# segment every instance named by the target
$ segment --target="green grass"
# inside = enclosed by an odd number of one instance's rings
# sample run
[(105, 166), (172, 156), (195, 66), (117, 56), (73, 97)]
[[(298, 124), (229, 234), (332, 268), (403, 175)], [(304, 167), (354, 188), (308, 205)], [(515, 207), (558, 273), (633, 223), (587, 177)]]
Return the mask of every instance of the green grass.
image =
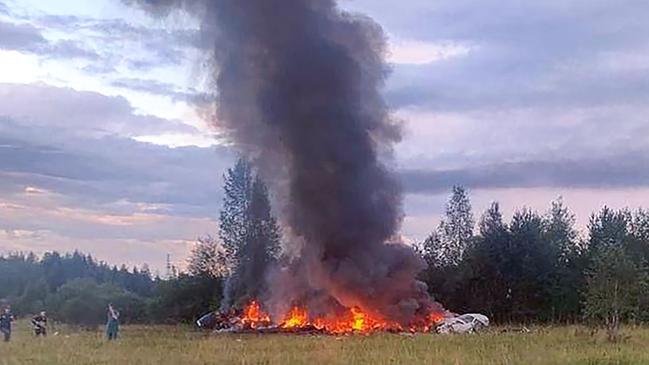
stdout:
[(362, 336), (232, 335), (208, 335), (194, 331), (188, 327), (156, 326), (126, 326), (122, 328), (121, 337), (117, 342), (108, 343), (101, 332), (81, 332), (61, 328), (59, 335), (41, 339), (33, 338), (26, 323), (17, 323), (12, 343), (0, 343), (0, 364), (128, 364), (183, 365), (206, 364), (475, 364), (581, 364), (588, 365), (621, 364), (649, 364), (649, 328), (625, 328), (627, 339), (619, 344), (606, 343), (602, 334), (591, 336), (588, 330), (578, 327), (539, 327), (526, 334), (500, 333), (496, 327), (488, 332), (476, 335), (425, 335), (405, 336), (389, 334)]

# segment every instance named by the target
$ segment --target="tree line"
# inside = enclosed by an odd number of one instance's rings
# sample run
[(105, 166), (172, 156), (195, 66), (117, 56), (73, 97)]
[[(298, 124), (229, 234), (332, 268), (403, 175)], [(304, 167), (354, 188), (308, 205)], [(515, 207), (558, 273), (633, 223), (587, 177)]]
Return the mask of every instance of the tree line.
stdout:
[(432, 294), (447, 307), (457, 311), (477, 311), (485, 313), (498, 322), (568, 322), (587, 321), (605, 324), (611, 336), (615, 336), (621, 322), (649, 322), (649, 282), (647, 278), (649, 257), (649, 211), (641, 209), (634, 211), (627, 209), (615, 210), (605, 207), (591, 215), (586, 232), (580, 234), (575, 225), (575, 217), (560, 198), (552, 202), (547, 212), (542, 214), (527, 208), (516, 211), (509, 222), (505, 222), (499, 204), (495, 201), (475, 222), (467, 190), (460, 186), (455, 186), (446, 207), (445, 215), (438, 227), (417, 248), (429, 266), (420, 276), (428, 284)]
[[(547, 212), (540, 213), (527, 208), (516, 211), (509, 222), (505, 222), (499, 204), (495, 201), (476, 221), (467, 190), (455, 185), (441, 222), (424, 241), (414, 245), (428, 266), (420, 275), (434, 297), (455, 312), (482, 312), (497, 322), (568, 322), (589, 321), (606, 324), (613, 332), (623, 321), (649, 322), (648, 268), (649, 256), (649, 211), (615, 210), (605, 207), (591, 216), (586, 232), (578, 232), (575, 217), (560, 198), (550, 204)], [(224, 201), (219, 217), (219, 236), (199, 238), (188, 261), (187, 271), (164, 278), (154, 277), (147, 267), (131, 269), (107, 265), (79, 252), (63, 255), (53, 252), (39, 258), (32, 254), (12, 254), (0, 258), (0, 297), (12, 305), (17, 314), (35, 313), (45, 308), (56, 320), (90, 326), (104, 322), (106, 305), (111, 302), (119, 308), (126, 322), (151, 323), (189, 322), (207, 311), (239, 305), (264, 294), (266, 271), (281, 260), (281, 230), (273, 215), (267, 187), (245, 160), (239, 160), (224, 176)]]
[(40, 258), (33, 254), (15, 253), (0, 257), (0, 297), (5, 305), (10, 305), (14, 314), (20, 317), (46, 310), (51, 318), (57, 321), (91, 328), (106, 322), (106, 306), (112, 302), (122, 313), (122, 321), (129, 323), (172, 323), (192, 320), (197, 313), (219, 303), (221, 292), (221, 280), (209, 277), (182, 274), (169, 278), (154, 277), (146, 266), (141, 269), (111, 266), (105, 263), (96, 261), (92, 256), (78, 252), (62, 255), (56, 252), (48, 252)]

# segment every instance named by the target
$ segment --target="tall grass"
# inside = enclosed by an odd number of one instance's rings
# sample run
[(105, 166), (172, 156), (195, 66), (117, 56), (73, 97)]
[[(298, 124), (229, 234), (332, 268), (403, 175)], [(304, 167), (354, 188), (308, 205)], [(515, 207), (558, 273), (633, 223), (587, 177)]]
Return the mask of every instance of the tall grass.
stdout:
[(629, 337), (623, 342), (613, 344), (606, 342), (604, 334), (591, 335), (589, 331), (576, 326), (535, 328), (531, 333), (501, 333), (497, 327), (478, 335), (424, 335), (406, 336), (387, 334), (364, 336), (231, 335), (208, 335), (194, 331), (189, 327), (157, 326), (127, 326), (123, 328), (120, 340), (110, 343), (105, 340), (102, 332), (87, 332), (61, 328), (58, 335), (42, 339), (33, 338), (26, 323), (18, 323), (12, 343), (0, 343), (0, 364), (145, 364), (168, 365), (221, 364), (488, 364), (649, 364), (649, 328), (624, 328)]

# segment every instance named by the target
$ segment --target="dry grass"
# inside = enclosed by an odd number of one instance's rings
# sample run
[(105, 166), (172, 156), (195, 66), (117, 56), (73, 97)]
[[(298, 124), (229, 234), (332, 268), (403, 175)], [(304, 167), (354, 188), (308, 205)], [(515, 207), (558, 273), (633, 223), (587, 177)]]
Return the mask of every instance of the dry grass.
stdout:
[(426, 335), (406, 336), (385, 334), (369, 336), (330, 337), (273, 335), (231, 335), (209, 336), (184, 327), (146, 326), (123, 327), (121, 339), (113, 343), (106, 342), (101, 332), (79, 332), (63, 329), (59, 335), (41, 339), (33, 339), (26, 323), (18, 323), (13, 341), (8, 344), (0, 343), (0, 364), (144, 364), (167, 365), (224, 364), (482, 364), (649, 364), (649, 328), (626, 328), (625, 333), (630, 336), (620, 344), (608, 344), (601, 335), (591, 336), (588, 330), (577, 327), (536, 328), (528, 334), (501, 333), (496, 329), (477, 335)]

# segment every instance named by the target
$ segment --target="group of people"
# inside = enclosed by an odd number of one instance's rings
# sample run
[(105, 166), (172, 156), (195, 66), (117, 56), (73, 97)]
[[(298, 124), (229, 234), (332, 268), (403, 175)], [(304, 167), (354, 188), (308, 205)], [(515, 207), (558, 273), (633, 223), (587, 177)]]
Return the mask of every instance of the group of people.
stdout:
[[(16, 319), (11, 312), (10, 307), (6, 307), (0, 315), (0, 332), (3, 334), (5, 342), (9, 342), (11, 338), (12, 326), (12, 322)], [(31, 320), (32, 328), (36, 337), (43, 336), (43, 337), (47, 336), (47, 323), (48, 319), (45, 311), (41, 311), (40, 313), (33, 316)]]
[[(106, 330), (106, 335), (109, 341), (117, 339), (117, 337), (119, 330), (119, 312), (109, 303), (108, 308)], [(5, 342), (9, 342), (11, 338), (12, 328), (12, 323), (16, 320), (8, 306), (0, 314), (0, 332), (3, 334)], [(48, 319), (45, 311), (42, 311), (38, 314), (33, 316), (31, 320), (32, 329), (36, 337), (47, 337)]]

